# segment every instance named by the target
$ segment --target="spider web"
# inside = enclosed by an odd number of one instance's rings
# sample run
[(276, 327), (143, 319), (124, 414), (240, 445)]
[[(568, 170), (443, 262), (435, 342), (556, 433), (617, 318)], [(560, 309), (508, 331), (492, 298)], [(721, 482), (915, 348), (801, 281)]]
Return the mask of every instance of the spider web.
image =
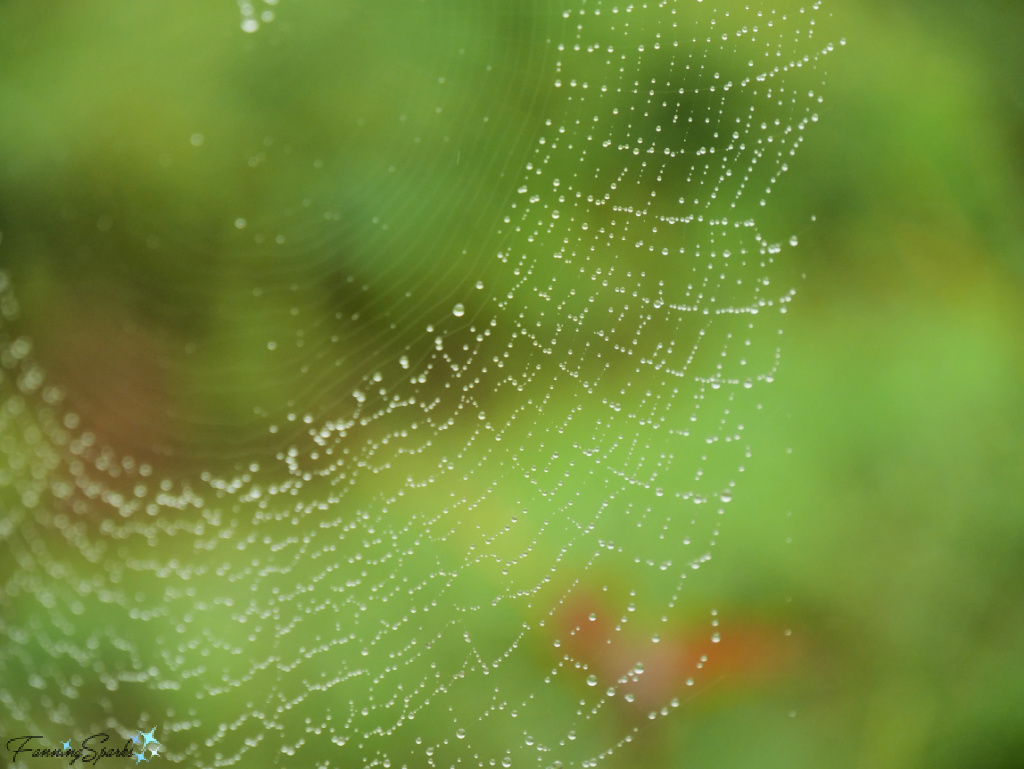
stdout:
[[(118, 309), (71, 307), (83, 330), (65, 346), (20, 303), (18, 256), (0, 279), (0, 491), (2, 502), (0, 713), (34, 732), (160, 729), (161, 757), (202, 767), (245, 764), (340, 766), (597, 766), (677, 708), (719, 640), (716, 614), (687, 605), (687, 586), (707, 564), (751, 449), (743, 426), (777, 372), (782, 317), (793, 293), (775, 259), (797, 239), (773, 243), (758, 226), (769, 195), (815, 120), (827, 43), (815, 36), (820, 4), (575, 2), (562, 6), (408, 1), (383, 14), (354, 6), (300, 18), (298, 9), (241, 7), (252, 61), (275, 60), (271, 44), (302, 46), (336, 34), (338, 52), (310, 64), (335, 90), (318, 98), (345, 103), (344, 116), (308, 124), (308, 89), (293, 79), (281, 117), (243, 162), (263, 195), (230, 215), (215, 249), (177, 234), (174, 216), (133, 225), (128, 204), (98, 220), (96, 238), (120, 233), (119, 247), (156, 253), (115, 278), (188, 342), (167, 367), (193, 368), (195, 402), (168, 407), (137, 368), (111, 362), (154, 336), (97, 319)], [(91, 336), (84, 367), (112, 365), (96, 392), (60, 362)], [(662, 639), (684, 623), (700, 623), (708, 645), (684, 654)], [(197, 169), (217, 133), (195, 130), (180, 149)], [(3, 250), (28, 249), (11, 219)], [(229, 343), (248, 349), (245, 365), (223, 354)], [(264, 98), (281, 100), (285, 89), (267, 80)]]

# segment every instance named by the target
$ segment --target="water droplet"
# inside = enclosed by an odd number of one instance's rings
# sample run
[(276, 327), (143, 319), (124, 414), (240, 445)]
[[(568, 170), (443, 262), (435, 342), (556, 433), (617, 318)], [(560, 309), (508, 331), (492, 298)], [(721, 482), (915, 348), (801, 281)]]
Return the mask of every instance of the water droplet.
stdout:
[(465, 312), (465, 306), (461, 303), (459, 303), (454, 306), (452, 310), (452, 314), (456, 317), (462, 317)]
[(588, 686), (595, 687), (598, 682), (598, 677), (594, 674), (590, 674), (586, 680)]

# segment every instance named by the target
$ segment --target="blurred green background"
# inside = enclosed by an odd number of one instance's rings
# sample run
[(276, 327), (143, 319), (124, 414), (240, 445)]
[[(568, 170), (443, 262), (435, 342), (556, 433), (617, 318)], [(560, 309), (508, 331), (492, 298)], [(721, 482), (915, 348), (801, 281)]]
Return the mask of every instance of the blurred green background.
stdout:
[[(742, 640), (721, 675), (683, 703), (680, 714), (653, 723), (620, 759), (622, 767), (1024, 767), (1024, 462), (1020, 432), (1024, 406), (1024, 8), (1019, 2), (829, 2), (825, 38), (848, 43), (827, 59), (826, 98), (803, 146), (769, 200), (764, 228), (801, 237), (786, 259), (798, 294), (785, 325), (782, 367), (749, 434), (756, 449), (697, 597), (721, 612), (723, 636)], [(33, 2), (5, 2), (0, 11), (0, 263), (11, 274), (24, 310), (18, 328), (34, 339), (37, 355), (101, 437), (182, 477), (275, 451), (289, 439), (287, 412), (308, 407), (319, 419), (345, 392), (327, 375), (292, 376), (303, 363), (302, 344), (268, 357), (267, 340), (303, 337), (312, 350), (327, 343), (294, 309), (337, 303), (365, 320), (345, 332), (353, 350), (400, 344), (388, 306), (422, 314), (454, 297), (494, 240), (486, 222), (498, 221), (508, 201), (497, 182), (518, 174), (545, 108), (543, 98), (493, 99), (491, 118), (507, 127), (480, 140), (461, 117), (474, 108), (446, 101), (436, 73), (443, 72), (463, 88), (521, 95), (546, 72), (542, 3), (493, 14), (452, 3), (444, 15), (423, 14), (420, 36), (396, 36), (394, 49), (359, 47), (360, 35), (333, 36), (339, 24), (382, 27), (364, 39), (388, 40), (388, 16), (360, 6), (283, 2), (256, 35), (242, 35), (235, 3), (62, 3), (44, 14)], [(445, 231), (466, 231), (467, 253), (411, 302), (397, 293), (437, 269)], [(444, 103), (430, 145), (447, 136), (453, 149), (423, 168), (415, 131), (392, 119), (404, 114), (419, 126), (436, 103)], [(493, 52), (494, 73), (459, 68), (459, 45)], [(399, 261), (365, 267), (359, 256), (383, 236)], [(376, 210), (391, 215), (392, 230), (347, 223)], [(347, 277), (362, 270), (375, 286), (372, 300), (347, 287)], [(437, 221), (436, 200), (448, 201), (451, 217)], [(276, 273), (280, 248), (287, 248), (289, 267)], [(399, 182), (382, 182), (397, 164)]]

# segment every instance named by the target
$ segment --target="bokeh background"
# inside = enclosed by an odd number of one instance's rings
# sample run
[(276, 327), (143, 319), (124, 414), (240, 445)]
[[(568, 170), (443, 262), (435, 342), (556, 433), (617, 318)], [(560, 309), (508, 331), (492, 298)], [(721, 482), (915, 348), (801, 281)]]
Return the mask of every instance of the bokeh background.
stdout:
[[(1024, 766), (1024, 459), (1020, 435), (1024, 406), (1024, 10), (1021, 3), (851, 0), (828, 4), (827, 38), (848, 43), (830, 57), (820, 116), (770, 201), (763, 227), (800, 236), (782, 268), (798, 291), (785, 325), (782, 366), (750, 431), (756, 451), (695, 600), (716, 606), (723, 620), (718, 667), (671, 718), (652, 723), (621, 765), (697, 767), (1006, 768)], [(367, 135), (356, 118), (372, 120), (384, 93), (402, 90), (409, 115), (438, 101), (437, 71), (473, 79), (428, 43), (438, 35), (464, 39), (486, 19), (509, 52), (497, 54), (499, 83), (512, 94), (545, 75), (543, 17), (529, 3), (505, 15), (423, 17), (423, 49), (362, 50), (330, 37), (339, 9), (282, 0), (273, 21), (245, 36), (234, 3), (63, 3), (48, 10), (13, 0), (0, 7), (0, 261), (11, 276), (23, 308), (17, 330), (33, 338), (36, 356), (101, 439), (155, 463), (170, 477), (229, 469), (243, 457), (274, 453), (281, 441), (266, 430), (295, 407), (326, 410), (339, 396), (327, 378), (291, 376), (304, 359), (269, 359), (266, 343), (311, 328), (290, 310), (334, 302), (374, 320), (351, 330), (352, 347), (387, 345), (387, 293), (367, 301), (338, 278), (362, 268), (382, 286), (388, 269), (413, 271), (450, 227), (483, 249), (507, 201), (493, 186), (506, 170), (513, 175), (536, 137), (527, 129), (546, 112), (542, 97), (502, 103), (505, 130), (476, 145), (457, 121), (437, 124), (461, 148), (427, 165), (430, 179), (403, 176), (400, 186), (375, 181), (405, 157), (362, 154), (377, 141), (403, 147), (423, 167), (411, 134)], [(358, 267), (359, 249), (383, 235), (344, 223), (381, 206), (403, 223), (392, 242), (408, 263)], [(426, 284), (421, 310), (450, 300), (474, 263), (471, 254)], [(388, 25), (388, 16), (352, 5), (352, 24)], [(340, 223), (311, 216), (307, 201), (341, 212)], [(287, 273), (277, 277), (278, 246), (294, 256)], [(436, 200), (447, 201), (453, 219), (436, 219)], [(249, 300), (264, 291), (258, 314)]]

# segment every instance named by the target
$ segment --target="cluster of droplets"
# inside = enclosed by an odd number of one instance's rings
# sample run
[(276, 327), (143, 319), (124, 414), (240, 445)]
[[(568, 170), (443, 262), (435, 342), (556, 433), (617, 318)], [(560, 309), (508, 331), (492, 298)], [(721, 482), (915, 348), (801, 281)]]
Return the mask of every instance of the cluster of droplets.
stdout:
[[(579, 0), (552, 35), (555, 98), (503, 219), (500, 250), (471, 292), (414, 312), (413, 329), (385, 356), (362, 355), (329, 413), (293, 410), (268, 430), (290, 437), (271, 462), (254, 462), (230, 477), (208, 472), (190, 481), (159, 478), (153, 467), (98, 444), (32, 362), (31, 343), (21, 337), (0, 339), (4, 397), (0, 410), (0, 447), (9, 513), (0, 532), (16, 567), (0, 588), (6, 603), (0, 705), (14, 721), (34, 719), (17, 692), (34, 691), (51, 721), (72, 725), (77, 714), (60, 700), (87, 702), (111, 723), (123, 722), (114, 694), (124, 687), (158, 711), (168, 754), (201, 767), (283, 762), (306, 754), (324, 766), (595, 766), (635, 740), (644, 724), (670, 715), (709, 660), (713, 645), (666, 656), (688, 580), (710, 561), (720, 525), (751, 452), (741, 419), (745, 394), (776, 376), (780, 318), (794, 292), (772, 288), (773, 261), (784, 247), (761, 234), (756, 216), (813, 122), (821, 96), (802, 82), (821, 78), (820, 58), (831, 49), (813, 36), (819, 3), (789, 13), (752, 9), (689, 15), (684, 3), (615, 4)], [(354, 301), (334, 318), (340, 329), (321, 344), (296, 305), (295, 340), (267, 342), (267, 355), (297, 350), (348, 365), (363, 348), (400, 329), (398, 313), (379, 313), (381, 332), (366, 343), (351, 332), (376, 311), (371, 302)], [(274, 12), (241, 1), (242, 29), (252, 32)], [(2, 285), (0, 309), (8, 323), (18, 315), (12, 292)], [(702, 631), (711, 645), (720, 641), (717, 611)], [(40, 669), (29, 650), (37, 642), (51, 661)], [(371, 291), (349, 274), (349, 297)], [(60, 547), (39, 532), (59, 531)]]
[[(241, 30), (247, 33), (254, 33), (260, 28), (261, 24), (269, 23), (273, 21), (275, 17), (274, 7), (278, 4), (278, 0), (237, 0), (241, 18)], [(262, 3), (262, 8), (257, 6)]]

